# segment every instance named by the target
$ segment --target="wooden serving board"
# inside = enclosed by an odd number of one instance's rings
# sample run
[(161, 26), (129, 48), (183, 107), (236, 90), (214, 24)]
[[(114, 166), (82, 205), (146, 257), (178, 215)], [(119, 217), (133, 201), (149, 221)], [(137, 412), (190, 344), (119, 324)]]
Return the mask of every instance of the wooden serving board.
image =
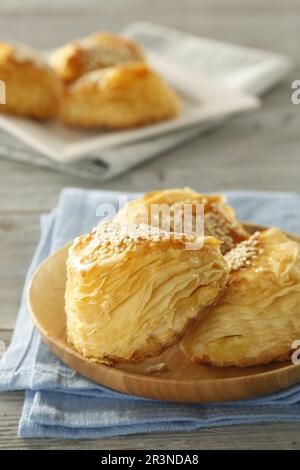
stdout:
[[(277, 391), (290, 387), (300, 381), (300, 365), (292, 365), (291, 362), (242, 369), (233, 367), (227, 368), (218, 368), (205, 365), (194, 364), (183, 354), (177, 346), (171, 348), (158, 357), (147, 360), (141, 364), (113, 367), (109, 367), (90, 360), (80, 355), (67, 342), (65, 326), (64, 296), (66, 280), (66, 270), (65, 266), (68, 246), (65, 246), (46, 259), (36, 271), (31, 281), (28, 293), (28, 303), (34, 322), (46, 344), (60, 359), (77, 372), (97, 383), (118, 391), (134, 395), (173, 402), (196, 403), (230, 401), (265, 395)], [(252, 232), (264, 229), (264, 227), (245, 223), (246, 228)], [(300, 243), (300, 237), (290, 234), (286, 235)], [(165, 364), (161, 370), (152, 367), (158, 364)]]

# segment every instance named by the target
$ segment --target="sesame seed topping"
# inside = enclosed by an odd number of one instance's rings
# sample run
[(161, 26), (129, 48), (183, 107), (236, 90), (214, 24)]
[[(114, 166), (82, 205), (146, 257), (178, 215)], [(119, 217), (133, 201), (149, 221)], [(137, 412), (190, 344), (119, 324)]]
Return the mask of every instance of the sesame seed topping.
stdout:
[(120, 224), (108, 221), (101, 224), (97, 227), (97, 230), (92, 232), (93, 236), (91, 252), (95, 253), (98, 249), (103, 254), (109, 255), (111, 253), (120, 253), (133, 245), (138, 244), (146, 240), (155, 243), (167, 239), (182, 239), (185, 241), (193, 241), (194, 237), (189, 236), (185, 234), (178, 234), (174, 232), (168, 232), (156, 227), (150, 226), (146, 224)]
[(231, 234), (232, 230), (235, 228), (233, 223), (226, 217), (224, 213), (220, 211), (218, 204), (212, 203), (210, 209), (210, 210), (205, 216), (205, 231), (207, 235), (213, 236), (219, 239), (223, 242), (222, 249), (223, 254), (234, 248), (235, 242)]
[(225, 255), (225, 258), (228, 264), (230, 271), (236, 271), (252, 264), (253, 260), (257, 259), (258, 255), (262, 255), (265, 251), (261, 248), (259, 248), (260, 238), (260, 232), (255, 232), (249, 239), (244, 241), (240, 243), (234, 248)]

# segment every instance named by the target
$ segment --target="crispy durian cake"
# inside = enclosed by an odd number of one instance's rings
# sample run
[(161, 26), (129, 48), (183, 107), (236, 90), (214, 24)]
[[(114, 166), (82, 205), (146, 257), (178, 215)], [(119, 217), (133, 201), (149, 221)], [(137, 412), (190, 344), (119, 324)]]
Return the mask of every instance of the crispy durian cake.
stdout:
[(202, 248), (191, 250), (186, 249), (186, 243), (191, 241), (191, 237), (180, 234), (171, 234), (143, 225), (130, 225), (105, 222), (90, 233), (76, 239), (70, 248), (67, 263), (67, 283), (65, 297), (65, 308), (67, 319), (67, 332), (69, 341), (84, 356), (105, 363), (128, 362), (138, 362), (148, 357), (157, 355), (179, 339), (193, 320), (201, 315), (205, 307), (215, 301), (222, 291), (228, 276), (227, 264), (220, 252), (219, 241), (211, 237), (205, 238)]
[(96, 70), (85, 75), (67, 88), (61, 106), (60, 119), (65, 125), (79, 127), (104, 128), (119, 129), (136, 127), (174, 118), (179, 113), (180, 105), (176, 95), (159, 75), (153, 71), (144, 62), (134, 62)]
[(191, 332), (184, 337), (180, 344), (185, 354), (194, 361), (222, 367), (229, 366), (236, 366), (240, 367), (266, 364), (275, 361), (284, 361), (289, 359), (294, 341), (300, 339), (300, 245), (290, 239), (278, 229), (273, 228), (263, 232), (254, 234), (248, 241), (243, 242), (225, 256), (229, 265), (230, 273), (228, 286), (224, 294), (215, 306), (209, 308), (206, 317), (197, 323)]
[(54, 117), (56, 115), (62, 90), (62, 85), (59, 79), (43, 58), (38, 52), (27, 46), (22, 44), (11, 44), (0, 42), (0, 79), (5, 85), (5, 104), (0, 104), (0, 112), (8, 113), (40, 119), (46, 119)]
[[(176, 225), (175, 221), (183, 221), (185, 207), (191, 205), (192, 219), (191, 229), (195, 232), (195, 226), (196, 218), (202, 217), (203, 213), (197, 211), (199, 205), (203, 205), (204, 212), (204, 227), (205, 235), (217, 238), (222, 241), (221, 251), (225, 253), (230, 250), (238, 243), (248, 238), (249, 234), (238, 221), (232, 208), (226, 202), (225, 196), (218, 194), (211, 195), (205, 194), (200, 194), (188, 188), (180, 189), (158, 190), (145, 194), (142, 198), (129, 202), (117, 215), (114, 221), (121, 221), (131, 223), (145, 223), (162, 227), (169, 222), (170, 229), (173, 231)], [(153, 209), (160, 205), (161, 211), (154, 213)], [(166, 206), (170, 208), (170, 212), (164, 210)], [(184, 222), (180, 226), (185, 227)]]
[(95, 33), (88, 37), (68, 43), (54, 51), (50, 57), (50, 63), (60, 77), (65, 82), (69, 83), (94, 70), (113, 66), (122, 63), (126, 63), (143, 60), (143, 55), (141, 50), (136, 42), (130, 39), (117, 35), (105, 32)]

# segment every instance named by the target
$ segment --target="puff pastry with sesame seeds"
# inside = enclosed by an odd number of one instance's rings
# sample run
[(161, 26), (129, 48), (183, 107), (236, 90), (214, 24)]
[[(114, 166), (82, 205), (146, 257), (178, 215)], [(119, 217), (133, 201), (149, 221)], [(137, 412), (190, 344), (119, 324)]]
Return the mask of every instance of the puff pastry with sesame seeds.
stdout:
[[(174, 219), (178, 220), (178, 215), (183, 222), (184, 212), (184, 207), (190, 205), (192, 210), (193, 222), (191, 229), (195, 231), (196, 219), (203, 216), (203, 213), (197, 213), (197, 205), (203, 204), (204, 208), (204, 225), (205, 235), (212, 236), (222, 241), (221, 249), (223, 254), (230, 250), (238, 243), (248, 238), (249, 234), (238, 221), (233, 209), (228, 204), (224, 195), (220, 194), (200, 194), (189, 188), (179, 188), (175, 189), (159, 190), (150, 192), (146, 194), (141, 198), (130, 202), (117, 214), (115, 221), (121, 221), (131, 223), (147, 223), (161, 226), (169, 221), (170, 230), (174, 230)], [(153, 216), (152, 208), (156, 205), (161, 205), (162, 212), (158, 213), (159, 220)], [(163, 215), (163, 208), (166, 204), (171, 210)]]
[(263, 232), (255, 234), (248, 240), (243, 242), (232, 251), (225, 255), (229, 266), (230, 272), (228, 284), (224, 294), (215, 306), (209, 308), (206, 316), (196, 324), (191, 332), (184, 337), (180, 344), (182, 350), (193, 361), (221, 367), (232, 366), (244, 367), (265, 364), (272, 362), (288, 360), (292, 351), (292, 343), (300, 338), (300, 245), (290, 239), (278, 229), (273, 228)]
[(113, 66), (122, 63), (129, 63), (135, 61), (141, 61), (145, 59), (140, 48), (136, 42), (122, 36), (104, 32), (97, 32), (85, 38), (68, 43), (54, 51), (49, 59), (50, 63), (62, 80), (67, 83), (73, 82), (82, 76), (94, 70)]
[(0, 42), (0, 78), (5, 84), (6, 93), (5, 104), (0, 104), (0, 112), (14, 114), (39, 119), (49, 119), (56, 115), (62, 92), (62, 85), (58, 77), (39, 53), (33, 49), (23, 44)]
[(220, 243), (212, 237), (205, 238), (203, 246), (193, 250), (188, 250), (185, 244), (193, 239), (183, 234), (167, 233), (146, 225), (122, 224), (111, 222), (105, 222), (88, 234), (76, 239), (70, 249), (67, 262), (67, 282), (65, 296), (65, 305), (68, 340), (82, 355), (99, 362), (109, 364), (121, 362), (141, 362), (146, 358), (160, 354), (164, 349), (178, 341), (192, 321), (201, 315), (205, 307), (211, 304), (220, 295), (228, 276), (227, 264), (220, 252)]

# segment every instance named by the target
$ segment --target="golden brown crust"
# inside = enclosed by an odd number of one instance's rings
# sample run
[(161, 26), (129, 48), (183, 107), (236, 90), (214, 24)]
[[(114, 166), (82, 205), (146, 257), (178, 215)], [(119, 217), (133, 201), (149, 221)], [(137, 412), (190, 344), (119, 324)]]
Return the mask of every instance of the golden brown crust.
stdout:
[(188, 188), (179, 188), (177, 189), (157, 190), (145, 194), (142, 198), (132, 201), (118, 213), (115, 219), (117, 221), (133, 223), (146, 223), (150, 224), (157, 221), (151, 221), (151, 208), (155, 205), (166, 205), (175, 210), (170, 215), (170, 228), (174, 229), (174, 215), (176, 210), (177, 216), (181, 210), (183, 217), (183, 208), (184, 204), (191, 204), (195, 224), (197, 213), (197, 205), (202, 204), (204, 207), (204, 228), (206, 236), (214, 236), (222, 241), (222, 253), (225, 253), (231, 249), (238, 243), (248, 238), (249, 234), (238, 221), (232, 208), (226, 202), (225, 196), (221, 194), (200, 194)]
[(263, 354), (259, 357), (249, 359), (245, 358), (239, 361), (238, 359), (230, 361), (221, 361), (219, 360), (215, 361), (209, 356), (204, 354), (201, 358), (197, 357), (189, 357), (194, 362), (200, 364), (206, 364), (215, 367), (235, 367), (244, 368), (265, 365), (275, 362), (279, 363), (288, 361), (291, 357), (292, 351), (291, 347), (288, 351), (287, 348), (282, 348), (282, 350), (278, 350), (275, 355), (275, 353), (267, 354)]
[[(252, 248), (250, 240), (243, 250), (236, 249), (236, 256), (230, 256), (231, 272), (225, 293), (216, 306), (209, 308), (207, 316), (196, 325), (189, 335), (185, 336), (180, 344), (181, 348), (190, 359), (196, 362), (209, 364), (220, 367), (236, 366), (241, 367), (253, 366), (287, 360), (291, 354), (293, 341), (300, 338), (300, 246), (295, 242), (288, 239), (279, 229), (271, 229), (253, 237)], [(237, 263), (237, 257), (242, 257), (242, 264)]]
[(149, 357), (158, 355), (166, 348), (178, 341), (193, 320), (199, 316), (205, 307), (213, 302), (223, 288), (227, 278), (227, 266), (220, 253), (219, 242), (211, 237), (206, 238), (204, 247), (192, 251), (186, 249), (186, 242), (192, 240), (181, 234), (181, 239), (173, 234), (167, 234), (149, 227), (108, 223), (102, 225), (91, 233), (75, 240), (70, 250), (67, 265), (66, 311), (68, 339), (81, 354), (102, 363), (132, 362), (140, 362)]
[(73, 84), (66, 90), (62, 104), (60, 118), (63, 123), (70, 126), (119, 129), (136, 127), (169, 119), (175, 117), (179, 111), (179, 105), (176, 95), (158, 75), (142, 62), (137, 62), (128, 64), (117, 65), (113, 67), (97, 70), (86, 75)]
[(89, 72), (99, 69), (113, 66), (122, 63), (128, 63), (134, 61), (143, 61), (143, 55), (137, 43), (134, 41), (124, 37), (105, 32), (100, 32), (83, 39), (68, 43), (54, 51), (50, 58), (50, 62), (56, 72), (64, 82), (69, 83), (78, 79)]
[(1, 42), (0, 45), (0, 79), (5, 83), (6, 93), (6, 103), (0, 105), (0, 112), (13, 114), (40, 119), (48, 119), (54, 117), (57, 112), (59, 101), (62, 91), (62, 86), (59, 80), (53, 71), (43, 59), (38, 52), (24, 45), (16, 44), (10, 44)]

